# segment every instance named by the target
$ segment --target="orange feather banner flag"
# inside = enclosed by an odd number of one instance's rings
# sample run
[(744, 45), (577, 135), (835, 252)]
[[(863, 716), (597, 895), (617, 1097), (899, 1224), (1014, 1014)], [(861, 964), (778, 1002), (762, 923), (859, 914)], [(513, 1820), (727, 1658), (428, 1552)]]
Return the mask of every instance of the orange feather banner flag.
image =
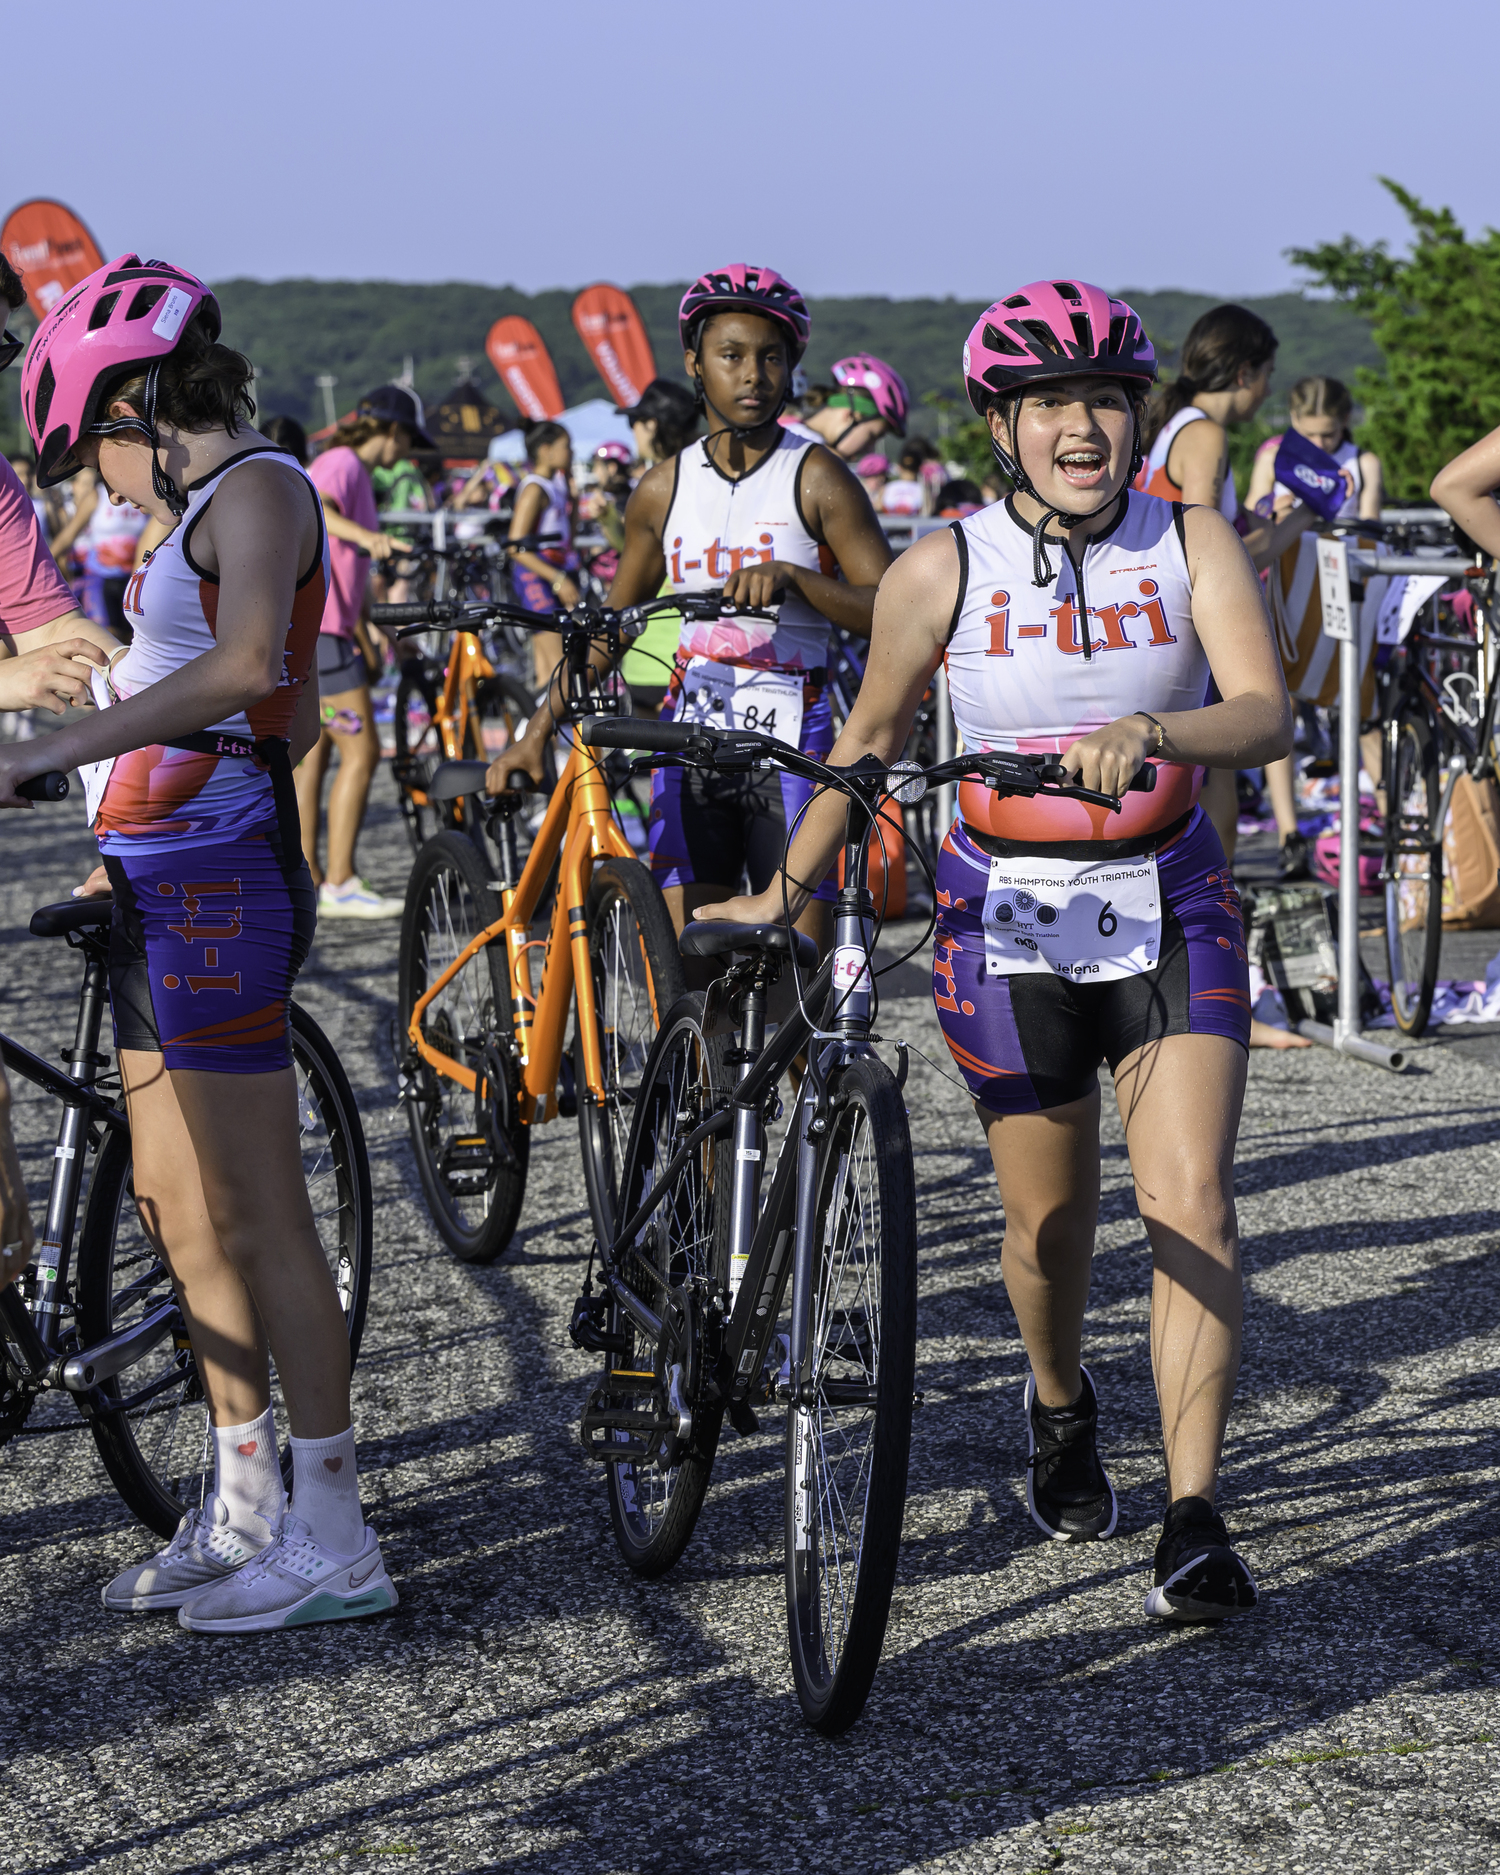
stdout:
[(536, 327), (522, 316), (510, 315), (496, 321), (485, 338), (486, 353), (526, 421), (557, 418), (565, 408), (553, 361)]
[(89, 230), (66, 205), (47, 199), (34, 199), (15, 207), (0, 230), (0, 248), (15, 269), (23, 275), (29, 306), (40, 321), (69, 289), (105, 263)]
[(618, 406), (628, 409), (638, 403), (645, 388), (657, 375), (651, 345), (638, 311), (628, 293), (608, 283), (598, 283), (578, 293), (572, 305), (572, 320), (595, 365)]

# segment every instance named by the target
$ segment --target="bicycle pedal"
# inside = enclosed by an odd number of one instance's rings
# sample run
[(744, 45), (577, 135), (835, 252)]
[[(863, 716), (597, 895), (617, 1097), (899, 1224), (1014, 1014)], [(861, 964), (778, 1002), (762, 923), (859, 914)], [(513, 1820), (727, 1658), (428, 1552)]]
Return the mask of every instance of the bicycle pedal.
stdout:
[(742, 1437), (749, 1437), (761, 1431), (759, 1419), (747, 1400), (731, 1398), (727, 1409), (729, 1420), (736, 1433)]
[(494, 1155), (488, 1140), (481, 1135), (456, 1136), (448, 1141), (439, 1159), (439, 1171), (448, 1190), (455, 1196), (480, 1195), (488, 1189), (494, 1169)]

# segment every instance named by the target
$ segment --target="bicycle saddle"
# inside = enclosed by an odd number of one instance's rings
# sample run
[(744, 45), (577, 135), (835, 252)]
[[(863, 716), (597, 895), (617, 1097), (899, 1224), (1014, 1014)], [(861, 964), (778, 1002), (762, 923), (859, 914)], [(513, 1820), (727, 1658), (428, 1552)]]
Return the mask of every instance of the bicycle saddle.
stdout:
[(39, 908), (32, 914), (29, 926), (31, 935), (39, 937), (54, 937), (85, 930), (106, 931), (111, 921), (114, 901), (111, 895), (100, 895), (81, 900), (72, 899)]
[(680, 941), (682, 955), (701, 958), (760, 949), (792, 954), (794, 938), (796, 962), (805, 970), (815, 970), (820, 962), (817, 947), (812, 939), (779, 923), (743, 924), (725, 921), (700, 921), (687, 924)]
[[(485, 779), (490, 763), (474, 760), (445, 761), (437, 767), (426, 790), (430, 802), (445, 802), (473, 794), (483, 794)], [(519, 769), (506, 779), (522, 783), (509, 790), (514, 793), (533, 793), (538, 791), (528, 775)]]

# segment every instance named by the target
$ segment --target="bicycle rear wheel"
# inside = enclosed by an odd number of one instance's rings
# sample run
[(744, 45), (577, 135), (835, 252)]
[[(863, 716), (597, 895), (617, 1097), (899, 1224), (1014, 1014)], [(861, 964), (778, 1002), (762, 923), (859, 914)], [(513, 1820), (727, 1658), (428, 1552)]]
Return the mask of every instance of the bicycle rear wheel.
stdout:
[(1387, 816), (1384, 863), (1385, 929), (1393, 1013), (1399, 1031), (1408, 1035), (1419, 1035), (1427, 1023), (1436, 982), (1441, 942), (1443, 853), (1437, 819), (1442, 783), (1436, 725), (1424, 712), (1407, 711), (1386, 725), (1386, 776)]
[(444, 1242), (464, 1262), (489, 1263), (501, 1254), (513, 1236), (525, 1196), (530, 1131), (518, 1118), (518, 1080), (510, 1048), (511, 1028), (504, 944), (486, 946), (458, 971), (423, 1013), (421, 1034), (435, 1049), (477, 1075), (473, 1093), (417, 1056), (408, 1039), (413, 1008), (426, 990), (494, 919), (501, 906), (492, 875), (467, 835), (447, 832), (424, 845), (408, 882), (398, 965), (398, 1049), (413, 1152), (432, 1217)]
[(856, 1058), (836, 1079), (831, 1124), (817, 1158), (811, 1279), (793, 1288), (793, 1348), (803, 1350), (792, 1374), (793, 1396), (787, 1415), (785, 1530), (788, 1628), (794, 1679), (804, 1715), (825, 1736), (847, 1730), (863, 1709), (878, 1664), (894, 1585), (906, 1492), (915, 1364), (916, 1226), (911, 1146), (905, 1110), (894, 1078), (878, 1058)]
[[(202, 1504), (213, 1485), (208, 1410), (191, 1347), (182, 1326), (101, 1390), (120, 1410), (99, 1414), (89, 1422), (105, 1468), (127, 1506), (151, 1529), (167, 1537), (190, 1507)], [(303, 1165), (313, 1215), (348, 1327), (352, 1365), (357, 1358), (364, 1325), (373, 1257), (373, 1207), (367, 1150), (355, 1098), (333, 1047), (313, 1020), (293, 1004), (290, 1028)], [(131, 1145), (126, 1131), (109, 1130), (99, 1147), (80, 1233), (77, 1272), (78, 1328), (85, 1347), (129, 1326), (173, 1298), (171, 1276), (142, 1225), (134, 1200)], [(272, 1401), (283, 1434), (288, 1430), (284, 1406), (273, 1364)], [(290, 1447), (283, 1446), (282, 1470), (291, 1488)]]
[[(724, 1202), (719, 1201), (721, 1138), (711, 1138), (696, 1149), (641, 1230), (621, 1274), (655, 1313), (663, 1310), (662, 1278), (694, 1299), (695, 1342), (683, 1352), (679, 1389), (693, 1417), (690, 1438), (660, 1443), (657, 1456), (623, 1459), (606, 1464), (611, 1520), (617, 1545), (630, 1568), (645, 1577), (657, 1577), (676, 1563), (691, 1537), (706, 1491), (722, 1426), (723, 1404), (703, 1399), (709, 1362), (706, 1342), (709, 1302), (727, 1282), (727, 1177), (723, 1178)], [(713, 1109), (726, 1086), (722, 1044), (703, 1035), (703, 995), (684, 995), (668, 1013), (643, 1075), (634, 1129), (621, 1180), (621, 1211), (627, 1215), (643, 1200), (687, 1137)], [(608, 1355), (603, 1383), (593, 1399), (608, 1408), (652, 1417), (664, 1412), (670, 1379), (660, 1350), (618, 1305), (611, 1306), (610, 1327), (622, 1348)], [(618, 1432), (621, 1443), (636, 1442), (637, 1435)]]
[(609, 858), (594, 867), (586, 908), (594, 1000), (604, 1077), (604, 1105), (598, 1108), (588, 1095), (581, 1040), (576, 1036), (574, 1070), (586, 1186), (596, 1236), (602, 1245), (613, 1240), (617, 1215), (618, 1182), (645, 1068), (662, 1017), (684, 993), (686, 986), (677, 941), (662, 894), (646, 867), (638, 861)]

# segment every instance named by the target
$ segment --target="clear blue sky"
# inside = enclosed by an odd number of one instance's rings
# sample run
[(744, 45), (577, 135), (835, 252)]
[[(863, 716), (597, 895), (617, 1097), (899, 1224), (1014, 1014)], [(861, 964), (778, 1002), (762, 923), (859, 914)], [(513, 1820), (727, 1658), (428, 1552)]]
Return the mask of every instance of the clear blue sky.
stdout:
[(1109, 284), (1255, 295), (1295, 284), (1282, 250), (1351, 232), (1404, 244), (1404, 220), (1374, 179), (1389, 173), (1475, 230), (1500, 217), (1494, 148), (1500, 12), (1492, 0), (1227, 6), (1169, 0), (891, 0), (676, 4), (674, 0), (365, 0), (155, 1), (56, 0), (6, 10), (0, 145), (0, 213), (33, 194), (64, 199), (91, 225), (106, 255), (134, 246), (210, 276), (466, 279), (526, 288), (679, 279), (732, 258), (769, 262), (809, 292), (988, 295), (1046, 273), (1068, 271)]

